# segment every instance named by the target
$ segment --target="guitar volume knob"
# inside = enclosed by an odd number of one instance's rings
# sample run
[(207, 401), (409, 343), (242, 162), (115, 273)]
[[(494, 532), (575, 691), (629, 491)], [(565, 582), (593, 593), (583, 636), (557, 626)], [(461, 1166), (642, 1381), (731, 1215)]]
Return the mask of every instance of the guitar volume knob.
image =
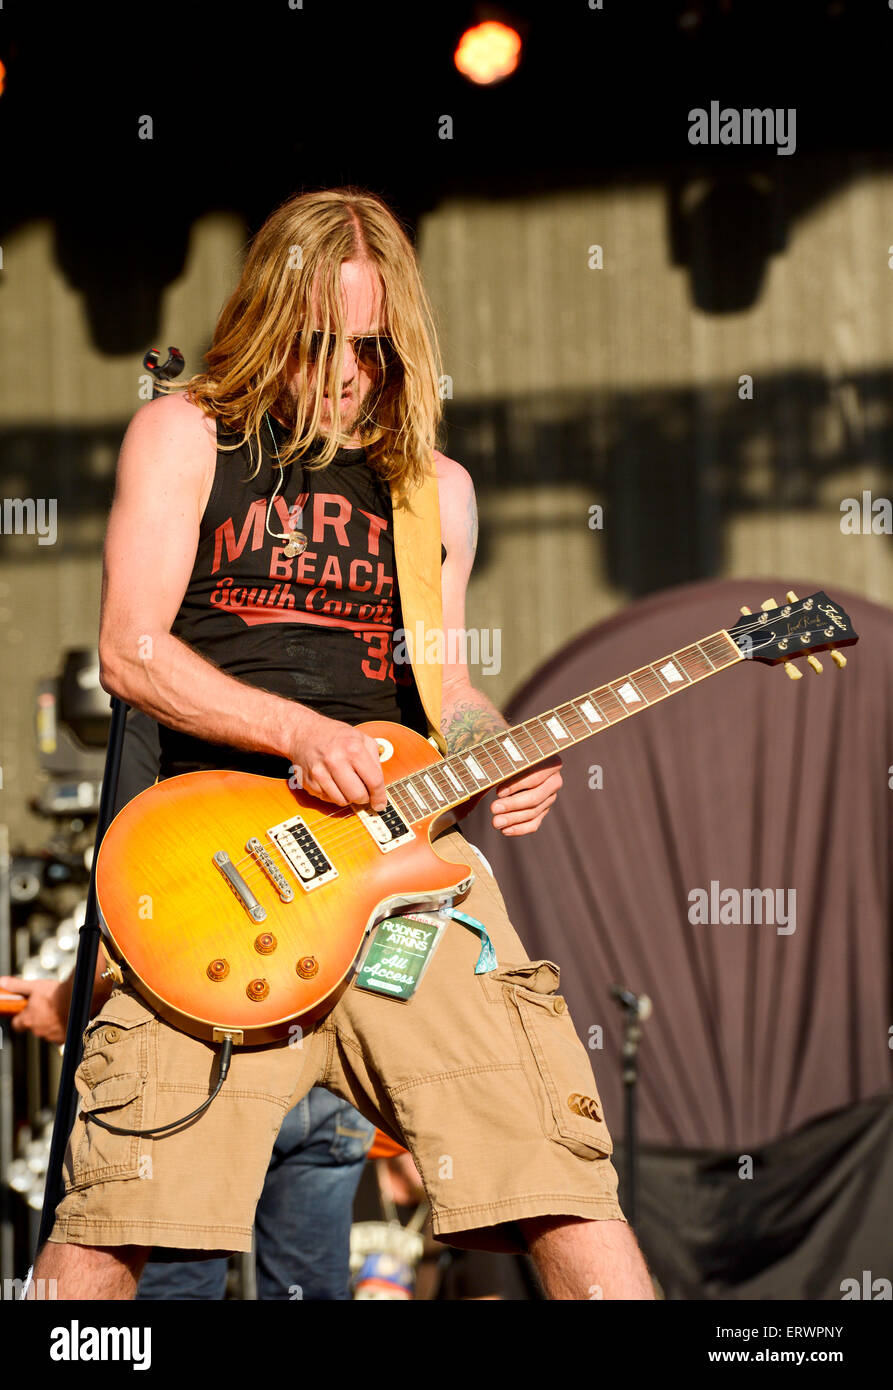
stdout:
[(296, 967), (296, 971), (299, 976), (304, 979), (309, 979), (314, 977), (319, 971), (319, 964), (317, 960), (314, 956), (305, 956), (298, 961)]
[(221, 981), (227, 977), (230, 972), (230, 967), (227, 961), (221, 957), (211, 961), (207, 967), (207, 974), (210, 979), (215, 982)]
[(255, 979), (250, 981), (246, 989), (246, 993), (249, 999), (253, 1002), (261, 1002), (269, 995), (270, 989), (269, 983), (263, 979)]
[(277, 943), (276, 937), (271, 933), (263, 933), (255, 939), (254, 948), (258, 953), (266, 955), (271, 953), (276, 949)]

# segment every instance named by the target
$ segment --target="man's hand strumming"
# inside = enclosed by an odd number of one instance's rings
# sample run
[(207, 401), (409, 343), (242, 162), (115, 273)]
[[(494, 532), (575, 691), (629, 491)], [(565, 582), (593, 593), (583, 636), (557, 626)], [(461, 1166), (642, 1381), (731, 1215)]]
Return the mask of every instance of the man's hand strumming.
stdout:
[(300, 786), (312, 795), (340, 806), (355, 805), (364, 807), (368, 805), (375, 811), (385, 810), (387, 800), (378, 747), (374, 738), (344, 722), (311, 712), (302, 717), (296, 732), (292, 765)]

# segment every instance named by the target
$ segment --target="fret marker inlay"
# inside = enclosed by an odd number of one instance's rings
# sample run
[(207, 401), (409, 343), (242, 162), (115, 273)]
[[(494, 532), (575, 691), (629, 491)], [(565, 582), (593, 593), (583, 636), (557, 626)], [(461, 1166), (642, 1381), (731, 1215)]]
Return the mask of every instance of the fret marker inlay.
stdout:
[(522, 755), (515, 744), (508, 736), (499, 741), (509, 754), (512, 759), (517, 762), (524, 761)]
[(555, 715), (545, 721), (547, 727), (556, 738), (568, 738), (569, 736), (567, 732), (559, 720)]
[(463, 760), (476, 779), (480, 781), (487, 780), (486, 775), (482, 770), (477, 762), (471, 755), (463, 759)]
[(680, 682), (683, 678), (676, 666), (671, 662), (667, 662), (663, 667), (659, 668), (660, 675), (669, 683)]
[(437, 787), (429, 773), (424, 775), (424, 780), (437, 800), (443, 803), (444, 797)]
[(464, 795), (465, 789), (447, 762), (442, 763), (444, 771), (449, 778), (455, 788), (460, 794)]
[(629, 682), (620, 687), (617, 692), (627, 704), (639, 702), (641, 697), (633, 685)]
[(602, 722), (602, 718), (590, 700), (586, 700), (580, 703), (580, 708), (590, 723), (598, 723)]

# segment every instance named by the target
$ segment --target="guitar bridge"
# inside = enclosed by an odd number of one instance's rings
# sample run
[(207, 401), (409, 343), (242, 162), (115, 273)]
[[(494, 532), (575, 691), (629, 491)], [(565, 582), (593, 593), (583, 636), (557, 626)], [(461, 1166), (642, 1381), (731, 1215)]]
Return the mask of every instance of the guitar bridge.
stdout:
[(276, 889), (280, 900), (284, 903), (291, 903), (294, 898), (294, 892), (284, 875), (268, 852), (255, 836), (246, 842), (246, 849), (266, 875)]
[(222, 850), (215, 853), (212, 858), (215, 865), (221, 873), (254, 922), (263, 922), (266, 918), (266, 911), (254, 894), (245, 880), (233, 864), (228, 854)]

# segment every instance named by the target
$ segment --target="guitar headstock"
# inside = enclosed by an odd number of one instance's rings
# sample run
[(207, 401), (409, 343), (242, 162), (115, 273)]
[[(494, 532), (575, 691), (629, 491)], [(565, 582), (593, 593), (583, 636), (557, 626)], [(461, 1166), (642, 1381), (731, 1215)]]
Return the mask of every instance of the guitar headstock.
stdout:
[(726, 630), (745, 658), (772, 664), (784, 662), (787, 674), (797, 680), (803, 673), (793, 663), (801, 657), (818, 673), (823, 669), (816, 652), (829, 651), (835, 664), (842, 669), (846, 664), (846, 659), (837, 649), (859, 641), (847, 614), (822, 591), (800, 600), (793, 591), (788, 591), (784, 606), (777, 605), (774, 598), (767, 599), (758, 614), (752, 614), (748, 608), (742, 608), (743, 617)]

